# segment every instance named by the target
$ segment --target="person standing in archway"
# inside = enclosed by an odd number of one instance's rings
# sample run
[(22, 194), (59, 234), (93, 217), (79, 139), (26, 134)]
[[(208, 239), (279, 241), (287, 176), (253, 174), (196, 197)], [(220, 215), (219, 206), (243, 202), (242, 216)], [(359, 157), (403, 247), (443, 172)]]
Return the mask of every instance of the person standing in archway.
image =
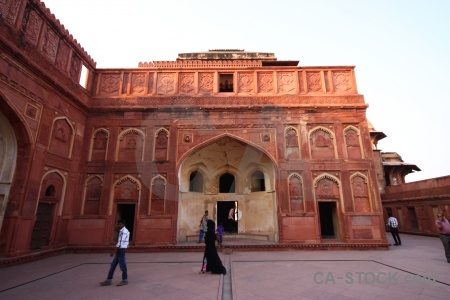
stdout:
[(207, 221), (210, 219), (208, 210), (205, 210), (205, 212), (200, 221), (200, 230), (198, 243), (201, 243), (203, 239), (204, 235), (207, 231)]

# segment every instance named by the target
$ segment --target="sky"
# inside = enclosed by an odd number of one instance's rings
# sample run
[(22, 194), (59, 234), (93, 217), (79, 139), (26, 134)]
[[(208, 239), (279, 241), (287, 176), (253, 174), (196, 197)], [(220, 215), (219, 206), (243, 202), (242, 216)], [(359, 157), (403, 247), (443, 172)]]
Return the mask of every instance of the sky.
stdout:
[(339, 0), (280, 0), (276, 1), (256, 0), (229, 0), (225, 1), (203, 0), (79, 0), (75, 1), (45, 0), (45, 4), (96, 62), (98, 68), (136, 68), (139, 62), (160, 61), (175, 61), (179, 53), (194, 52), (204, 52), (211, 49), (242, 49), (253, 52), (273, 52), (278, 60), (300, 60), (299, 66), (356, 66), (355, 70), (358, 92), (363, 95), (368, 106), (367, 117), (376, 130), (384, 132), (387, 137), (378, 142), (378, 149), (384, 152), (397, 152), (406, 163), (416, 164), (422, 171), (405, 176), (408, 182), (450, 175), (450, 134), (446, 131), (450, 126), (450, 1), (444, 0), (390, 0)]

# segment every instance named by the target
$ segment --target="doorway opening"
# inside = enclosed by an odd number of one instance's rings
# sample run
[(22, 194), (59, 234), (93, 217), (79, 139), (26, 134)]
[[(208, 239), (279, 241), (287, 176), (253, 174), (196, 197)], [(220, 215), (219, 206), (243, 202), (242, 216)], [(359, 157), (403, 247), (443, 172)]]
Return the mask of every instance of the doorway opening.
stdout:
[(238, 201), (217, 201), (217, 225), (221, 224), (224, 228), (224, 231), (228, 233), (238, 233), (238, 220), (237, 216), (238, 208)]
[(322, 239), (339, 239), (339, 231), (336, 204), (336, 202), (319, 202), (319, 213), (320, 223), (321, 235)]
[(36, 219), (35, 224), (33, 228), (32, 236), (30, 245), (30, 249), (33, 250), (44, 248), (49, 246), (51, 233), (53, 224), (54, 214), (54, 209), (56, 205), (53, 203), (49, 203), (39, 202), (36, 215)]
[[(131, 242), (133, 239), (133, 235), (135, 219), (135, 204), (117, 204), (117, 210), (115, 222), (115, 226), (117, 227), (117, 224), (118, 220), (124, 220), (125, 222), (125, 227), (129, 230), (130, 234), (130, 238), (129, 241)], [(117, 239), (118, 235), (118, 231), (116, 231), (115, 234), (115, 242)]]

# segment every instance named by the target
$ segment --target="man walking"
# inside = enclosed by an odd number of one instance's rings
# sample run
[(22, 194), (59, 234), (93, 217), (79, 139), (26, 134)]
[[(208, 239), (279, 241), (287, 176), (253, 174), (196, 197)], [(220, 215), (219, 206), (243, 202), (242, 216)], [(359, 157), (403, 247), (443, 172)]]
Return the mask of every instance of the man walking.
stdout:
[(438, 218), (435, 223), (436, 227), (439, 232), (439, 236), (444, 247), (445, 253), (446, 259), (447, 257), (447, 262), (450, 263), (450, 224), (449, 222), (443, 214), (444, 213), (438, 213), (437, 216)]
[(398, 231), (398, 222), (396, 218), (391, 215), (393, 214), (389, 212), (388, 215), (387, 225), (391, 228), (391, 233), (395, 242), (394, 246), (398, 246), (401, 245), (401, 240)]
[(120, 268), (122, 272), (122, 281), (117, 284), (117, 286), (121, 286), (129, 284), (128, 283), (126, 257), (125, 257), (127, 246), (128, 248), (130, 233), (125, 226), (125, 220), (118, 220), (118, 226), (120, 230), (118, 237), (118, 242), (114, 251), (109, 255), (114, 257), (111, 263), (107, 278), (107, 279), (99, 284), (103, 286), (107, 286), (111, 285), (111, 280), (112, 282), (114, 271), (119, 263)]

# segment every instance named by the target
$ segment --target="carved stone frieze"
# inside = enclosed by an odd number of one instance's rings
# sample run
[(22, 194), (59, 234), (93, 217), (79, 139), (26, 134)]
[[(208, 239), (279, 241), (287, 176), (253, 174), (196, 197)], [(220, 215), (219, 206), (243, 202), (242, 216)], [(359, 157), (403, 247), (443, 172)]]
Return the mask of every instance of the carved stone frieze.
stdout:
[(50, 27), (47, 27), (44, 38), (42, 44), (42, 50), (47, 57), (49, 59), (53, 62), (55, 61), (56, 57), (59, 40), (58, 36), (55, 33)]
[(99, 93), (103, 95), (117, 95), (119, 91), (120, 79), (120, 75), (118, 74), (103, 74), (101, 78), (100, 88), (100, 92)]
[(140, 94), (144, 93), (145, 89), (145, 74), (141, 73), (132, 73), (131, 88), (131, 94)]
[(0, 12), (5, 20), (10, 24), (13, 25), (15, 24), (18, 14), (21, 2), (21, 0), (2, 0), (4, 1), (0, 1)]
[(71, 159), (63, 157), (60, 156), (55, 154), (49, 153), (47, 153), (45, 160), (45, 164), (49, 166), (55, 167), (59, 169), (67, 170), (69, 171), (71, 167)]
[(179, 93), (182, 94), (193, 94), (194, 90), (195, 90), (194, 83), (194, 73), (180, 73), (179, 78)]
[(322, 87), (321, 78), (320, 72), (307, 72), (306, 75), (307, 81), (308, 91), (313, 92), (318, 92), (322, 91)]
[(33, 45), (37, 45), (37, 43), (42, 25), (43, 21), (36, 11), (32, 10), (28, 10), (26, 13), (26, 16), (23, 21), (24, 23), (24, 33), (26, 37)]
[(69, 77), (73, 80), (78, 83), (79, 78), (81, 71), (81, 64), (82, 64), (81, 60), (78, 56), (74, 55), (72, 57), (71, 66), (69, 70)]
[(58, 53), (57, 52), (56, 63), (56, 67), (62, 71), (64, 72), (66, 71), (69, 54), (69, 46), (67, 46), (67, 44), (61, 40), (59, 44)]
[(239, 79), (238, 85), (239, 89), (239, 93), (250, 93), (254, 92), (254, 74), (252, 73), (239, 73), (238, 81)]
[(170, 95), (174, 93), (175, 91), (175, 73), (160, 73), (159, 75), (158, 73), (157, 90), (157, 94), (164, 95)]
[(278, 91), (281, 93), (291, 93), (295, 92), (295, 87), (294, 72), (280, 72), (277, 74), (278, 78)]
[(333, 72), (332, 75), (333, 80), (333, 84), (335, 92), (348, 92), (352, 90), (352, 86), (350, 72)]
[(209, 94), (213, 93), (213, 89), (214, 75), (213, 73), (199, 73), (199, 92), (203, 94)]
[(274, 87), (273, 72), (258, 72), (258, 92), (261, 93), (270, 93), (274, 92)]
[(164, 61), (144, 62), (140, 62), (138, 65), (139, 68), (193, 68), (197, 69), (202, 68), (209, 68), (213, 67), (215, 68), (220, 67), (237, 68), (258, 67), (262, 67), (262, 61), (258, 60), (220, 60), (216, 61), (198, 60), (189, 60), (187, 61)]

